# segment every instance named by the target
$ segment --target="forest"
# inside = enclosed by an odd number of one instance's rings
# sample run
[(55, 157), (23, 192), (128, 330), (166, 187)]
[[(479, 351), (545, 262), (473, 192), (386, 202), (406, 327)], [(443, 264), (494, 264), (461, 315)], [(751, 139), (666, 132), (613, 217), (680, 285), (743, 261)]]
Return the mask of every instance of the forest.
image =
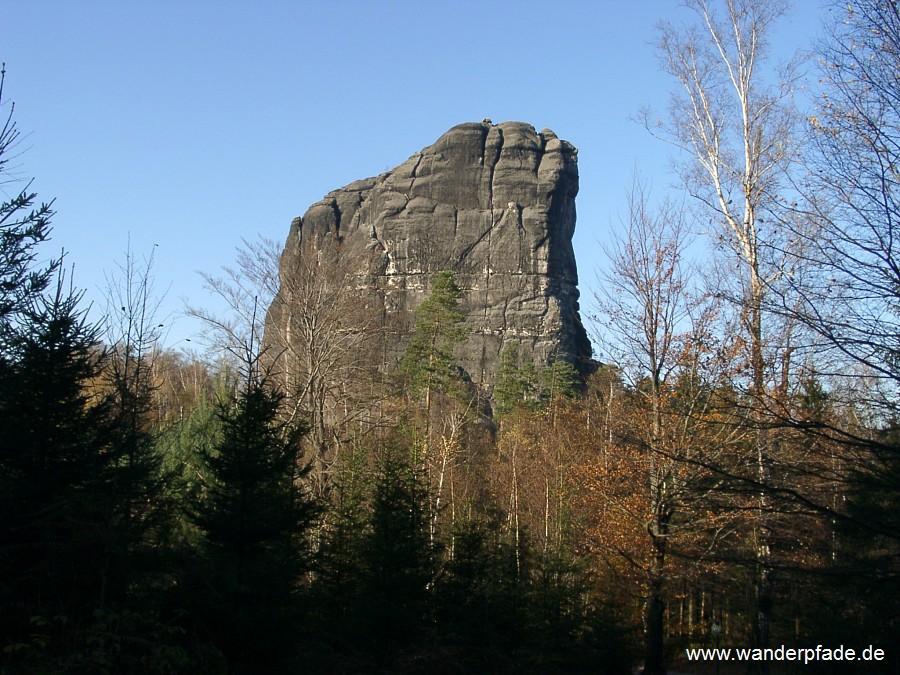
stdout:
[[(593, 298), (581, 304), (595, 328), (596, 362), (535, 367), (508, 345), (489, 397), (454, 362), (454, 348), (466, 339), (462, 292), (450, 270), (435, 274), (429, 298), (417, 309), (403, 359), (389, 364), (377, 357), (392, 330), (355, 300), (340, 266), (279, 268), (279, 242), (244, 242), (234, 266), (204, 279), (232, 310), (225, 316), (199, 306), (186, 309), (207, 326), (205, 355), (164, 346), (151, 257), (128, 252), (109, 280), (109, 309), (101, 321), (90, 321), (66, 257), (46, 254), (55, 209), (8, 169), (20, 153), (21, 132), (0, 87), (0, 354), (0, 673), (627, 673), (631, 672), (900, 673), (900, 254), (900, 7), (895, 0), (853, 0), (835, 5), (828, 36), (797, 70), (769, 68), (765, 46), (783, 11), (775, 1), (693, 1), (695, 30), (660, 25), (657, 50), (674, 88), (666, 118), (644, 115), (647, 130), (676, 151), (679, 189), (658, 200), (638, 173), (630, 184), (627, 215), (605, 247), (608, 262)], [(687, 648), (811, 648), (882, 649), (882, 659), (854, 662), (756, 660), (735, 664), (686, 663)], [(283, 285), (291, 341), (264, 332), (266, 308)], [(801, 111), (795, 96), (811, 70), (818, 81), (808, 109)]]

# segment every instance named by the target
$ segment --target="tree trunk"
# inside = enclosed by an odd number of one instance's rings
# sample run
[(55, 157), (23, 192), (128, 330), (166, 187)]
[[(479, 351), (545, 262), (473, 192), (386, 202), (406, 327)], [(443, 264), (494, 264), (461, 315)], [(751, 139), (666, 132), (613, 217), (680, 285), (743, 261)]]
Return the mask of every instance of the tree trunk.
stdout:
[(648, 573), (649, 582), (648, 587), (648, 597), (645, 616), (646, 628), (645, 632), (644, 675), (664, 675), (666, 672), (664, 650), (664, 621), (665, 605), (663, 595), (663, 576), (665, 552), (665, 541), (655, 541), (656, 551), (651, 563)]

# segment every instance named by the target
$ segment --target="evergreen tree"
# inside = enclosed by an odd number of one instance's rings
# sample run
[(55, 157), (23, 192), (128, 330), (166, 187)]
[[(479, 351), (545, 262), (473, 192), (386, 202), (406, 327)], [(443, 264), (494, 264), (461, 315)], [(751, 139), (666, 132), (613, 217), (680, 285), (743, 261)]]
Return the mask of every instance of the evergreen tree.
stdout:
[(162, 470), (169, 478), (166, 487), (166, 498), (180, 508), (172, 524), (174, 536), (178, 543), (197, 543), (199, 535), (196, 525), (184, 512), (205, 499), (207, 482), (207, 465), (205, 459), (220, 442), (221, 424), (215, 405), (204, 393), (186, 418), (165, 429), (157, 440), (162, 457)]
[[(129, 435), (115, 404), (116, 395), (100, 385), (109, 361), (100, 345), (99, 332), (78, 308), (80, 297), (64, 279), (59, 258), (37, 265), (38, 246), (48, 238), (52, 211), (48, 203), (34, 208), (35, 195), (27, 187), (0, 205), (0, 580), (0, 627), (5, 667), (43, 672), (147, 671), (170, 666), (178, 659), (156, 639), (167, 640), (166, 630), (154, 621), (154, 607), (142, 603), (150, 596), (150, 572), (160, 561), (149, 562), (148, 552), (159, 549), (159, 538), (149, 546), (150, 514), (159, 505), (155, 468), (147, 442), (140, 446), (122, 441)], [(19, 139), (11, 109), (0, 132), (0, 183), (16, 183), (5, 173), (10, 154)], [(58, 274), (56, 287), (47, 292), (54, 274)]]
[(496, 413), (500, 416), (508, 413), (517, 407), (534, 407), (538, 401), (537, 382), (537, 374), (533, 366), (530, 362), (519, 367), (519, 351), (517, 343), (510, 343), (500, 352), (500, 362), (495, 381), (493, 396), (495, 403)]
[(43, 672), (152, 672), (174, 666), (183, 655), (173, 642), (174, 633), (159, 622), (155, 599), (159, 571), (164, 569), (160, 533), (152, 514), (158, 504), (157, 482), (149, 466), (126, 456), (121, 440), (121, 419), (113, 396), (101, 388), (105, 354), (98, 346), (98, 332), (78, 308), (79, 295), (66, 290), (60, 278), (55, 293), (32, 301), (29, 309), (18, 317), (16, 331), (8, 333), (7, 348), (0, 362), (0, 534), (0, 632), (5, 637), (4, 652), (9, 668)]
[(502, 349), (493, 393), (497, 415), (502, 416), (517, 408), (527, 410), (536, 410), (550, 403), (553, 398), (559, 396), (572, 397), (576, 394), (581, 383), (581, 378), (573, 365), (562, 359), (556, 359), (548, 367), (536, 368), (529, 361), (519, 367), (519, 352), (517, 343), (511, 343)]
[(86, 387), (100, 372), (95, 346), (96, 332), (76, 309), (77, 297), (66, 297), (60, 292), (39, 302), (31, 311), (31, 322), (9, 339), (0, 367), (0, 511), (0, 575), (5, 619), (14, 622), (3, 633), (22, 636), (24, 617), (36, 615), (65, 615), (70, 619), (86, 603), (97, 603), (101, 596), (98, 551), (104, 550), (104, 522), (108, 505), (104, 492), (105, 464), (103, 450), (109, 447), (111, 431), (111, 410), (106, 400), (94, 401)]
[[(116, 547), (110, 548), (109, 555), (120, 560), (130, 554), (138, 566), (151, 561), (144, 555), (156, 549), (167, 528), (170, 513), (164, 488), (174, 477), (162, 473), (162, 454), (159, 441), (161, 431), (154, 419), (154, 401), (157, 384), (153, 376), (154, 361), (159, 353), (159, 324), (154, 315), (158, 300), (153, 297), (152, 256), (141, 267), (129, 250), (117, 276), (107, 276), (109, 299), (104, 336), (107, 342), (104, 378), (114, 404), (114, 432), (109, 457), (117, 472), (112, 518), (117, 529)], [(110, 583), (126, 584), (135, 580), (109, 579)], [(153, 561), (152, 567), (158, 567), (158, 561)]]
[(517, 564), (515, 546), (507, 540), (501, 511), (477, 504), (455, 524), (452, 534), (452, 551), (445, 565), (437, 591), (437, 615), (440, 629), (446, 640), (459, 651), (461, 659), (472, 672), (515, 672), (515, 653), (527, 649), (524, 633), (524, 586)]
[(414, 392), (424, 392), (426, 412), (430, 410), (431, 394), (433, 390), (449, 391), (457, 377), (454, 367), (453, 349), (464, 339), (463, 314), (458, 308), (462, 293), (450, 271), (442, 271), (433, 277), (431, 294), (416, 310), (414, 332), (399, 368), (408, 378), (410, 390)]
[(574, 366), (567, 361), (557, 358), (546, 368), (539, 372), (541, 387), (541, 400), (548, 402), (555, 397), (560, 396), (571, 398), (575, 396), (582, 381), (580, 376)]
[(431, 596), (430, 591), (436, 572), (437, 552), (430, 533), (428, 488), (424, 477), (398, 447), (388, 447), (379, 459), (371, 497), (369, 521), (362, 547), (364, 564), (362, 574), (357, 626), (363, 629), (358, 638), (370, 645), (371, 652), (381, 666), (388, 666), (401, 651), (409, 652), (421, 647), (430, 623)]
[(358, 598), (364, 562), (363, 544), (365, 540), (370, 513), (369, 506), (373, 478), (369, 474), (365, 449), (354, 443), (338, 465), (330, 494), (328, 509), (323, 518), (321, 541), (317, 567), (316, 608), (322, 628), (322, 638), (327, 641), (336, 639), (343, 641), (344, 626), (349, 620)]
[(271, 672), (289, 661), (294, 652), (299, 615), (298, 590), (302, 573), (308, 569), (308, 532), (317, 510), (300, 483), (305, 471), (299, 465), (299, 440), (305, 429), (278, 421), (278, 409), (282, 396), (270, 389), (265, 379), (251, 375), (233, 400), (220, 403), (221, 436), (206, 457), (209, 478), (206, 496), (195, 511), (195, 522), (203, 533), (202, 562), (196, 583), (201, 585), (199, 593), (192, 597), (197, 617), (226, 658), (231, 672)]
[[(5, 341), (13, 324), (26, 311), (30, 303), (48, 288), (54, 272), (60, 265), (60, 260), (54, 260), (42, 267), (35, 265), (37, 258), (37, 247), (48, 238), (53, 214), (50, 202), (35, 206), (36, 193), (30, 191), (31, 182), (9, 199), (0, 203), (0, 341), (0, 352), (6, 349)], [(0, 187), (18, 182), (9, 176), (8, 164), (21, 137), (13, 117), (14, 105), (9, 105), (9, 111), (0, 130)], [(6, 72), (4, 63), (0, 71), (0, 109), (5, 104), (3, 98), (3, 87)]]

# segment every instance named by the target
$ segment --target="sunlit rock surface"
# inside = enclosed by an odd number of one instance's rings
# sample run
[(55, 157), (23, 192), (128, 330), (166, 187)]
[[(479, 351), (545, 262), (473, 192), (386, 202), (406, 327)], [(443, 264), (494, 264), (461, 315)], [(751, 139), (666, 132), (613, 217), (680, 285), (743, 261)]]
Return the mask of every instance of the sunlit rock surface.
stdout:
[[(353, 290), (363, 289), (364, 302), (377, 311), (388, 332), (379, 357), (389, 369), (399, 360), (413, 323), (415, 308), (427, 297), (433, 274), (450, 269), (463, 292), (468, 339), (457, 348), (458, 361), (475, 383), (489, 387), (493, 382), (503, 347), (518, 342), (520, 357), (542, 366), (560, 357), (578, 365), (588, 363), (592, 351), (579, 315), (578, 279), (572, 239), (576, 221), (575, 197), (578, 191), (577, 149), (547, 129), (537, 133), (532, 126), (518, 122), (493, 123), (487, 121), (459, 125), (391, 171), (352, 183), (332, 192), (292, 222), (281, 262), (283, 272), (301, 259), (352, 269)], [(270, 312), (269, 322), (279, 321), (280, 312)]]

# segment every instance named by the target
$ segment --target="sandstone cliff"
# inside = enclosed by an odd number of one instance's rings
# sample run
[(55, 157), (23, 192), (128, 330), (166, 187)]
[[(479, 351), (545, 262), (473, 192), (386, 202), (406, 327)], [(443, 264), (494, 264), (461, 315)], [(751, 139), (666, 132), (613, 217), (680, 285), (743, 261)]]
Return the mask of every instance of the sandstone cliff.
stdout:
[[(571, 242), (576, 220), (575, 199), (578, 189), (577, 149), (548, 130), (537, 133), (532, 126), (515, 121), (495, 125), (487, 121), (459, 125), (397, 167), (376, 177), (360, 180), (332, 192), (293, 221), (281, 261), (282, 277), (301, 260), (316, 263), (324, 274), (328, 266), (339, 266), (349, 271), (348, 291), (361, 295), (360, 301), (378, 312), (391, 334), (380, 350), (388, 368), (400, 358), (415, 309), (428, 295), (432, 274), (450, 269), (463, 292), (468, 340), (458, 348), (458, 361), (476, 384), (492, 385), (502, 348), (512, 342), (518, 343), (520, 356), (542, 366), (559, 357), (581, 365), (588, 361), (592, 351), (579, 315), (576, 262)], [(290, 304), (284, 286), (268, 316), (267, 335), (290, 335), (290, 331), (270, 330), (286, 316), (276, 305)]]

